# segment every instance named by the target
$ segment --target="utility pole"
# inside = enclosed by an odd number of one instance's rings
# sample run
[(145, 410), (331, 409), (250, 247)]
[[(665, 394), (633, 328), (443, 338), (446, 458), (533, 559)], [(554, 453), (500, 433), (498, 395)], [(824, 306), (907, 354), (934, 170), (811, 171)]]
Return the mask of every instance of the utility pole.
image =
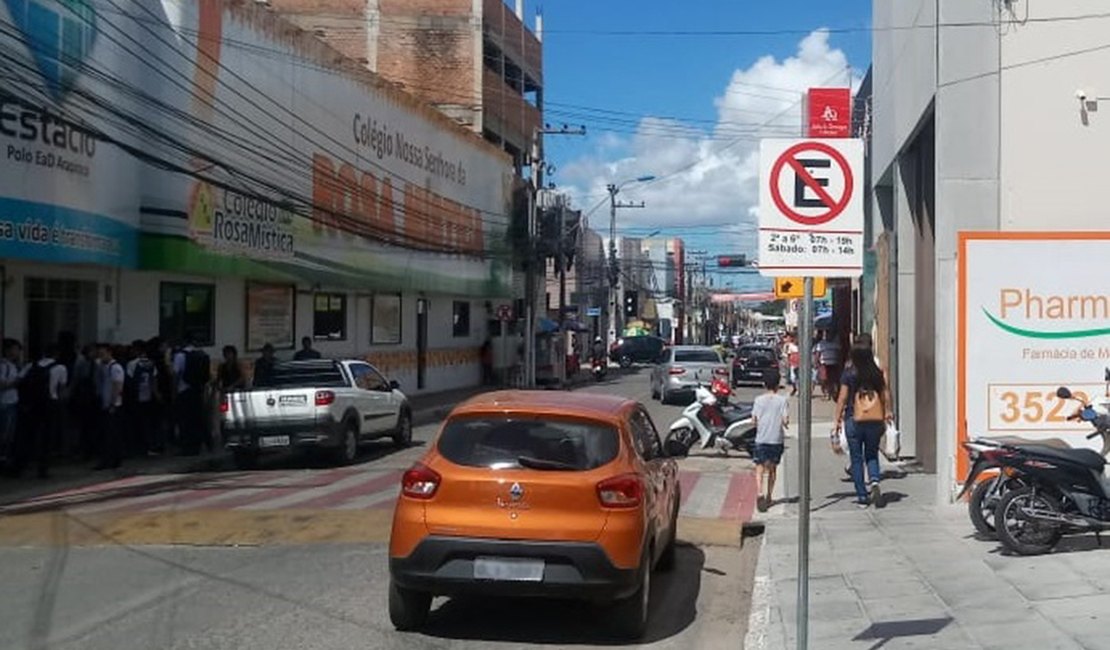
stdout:
[(647, 182), (655, 179), (649, 175), (630, 180), (619, 184), (609, 184), (607, 188), (610, 202), (609, 262), (609, 325), (607, 342), (610, 349), (617, 340), (619, 310), (621, 305), (618, 287), (620, 278), (620, 270), (616, 246), (616, 215), (618, 209), (641, 209), (646, 207), (643, 201), (638, 203), (618, 202), (616, 197), (622, 187), (631, 182)]
[(536, 240), (538, 209), (538, 193), (543, 187), (543, 175), (547, 166), (543, 152), (543, 135), (585, 135), (586, 131), (585, 126), (575, 127), (563, 126), (559, 128), (552, 128), (548, 125), (533, 130), (532, 139), (531, 165), (532, 171), (529, 192), (528, 221), (528, 247), (525, 274), (525, 312), (524, 353), (524, 388), (534, 388), (536, 377), (536, 358), (535, 341), (536, 319), (535, 315), (537, 266), (542, 263), (537, 251)]

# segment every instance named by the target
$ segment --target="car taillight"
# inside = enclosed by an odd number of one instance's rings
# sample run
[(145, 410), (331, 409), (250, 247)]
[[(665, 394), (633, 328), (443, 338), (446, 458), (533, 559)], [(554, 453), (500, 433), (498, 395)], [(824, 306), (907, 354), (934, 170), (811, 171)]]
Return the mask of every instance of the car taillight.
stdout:
[(335, 402), (336, 396), (333, 391), (324, 390), (315, 392), (315, 406), (328, 406)]
[(680, 375), (685, 374), (686, 371), (685, 368), (679, 367), (671, 367), (668, 371), (670, 375)]
[(441, 480), (441, 476), (433, 470), (422, 464), (418, 463), (405, 472), (402, 478), (402, 495), (416, 499), (430, 499), (435, 493)]
[(640, 505), (643, 498), (644, 488), (642, 480), (636, 474), (625, 474), (599, 482), (597, 486), (598, 497), (602, 506), (613, 508), (631, 508)]
[(715, 374), (721, 376), (727, 376), (729, 371), (725, 368), (721, 367), (722, 368), (716, 368), (714, 371)]
[(227, 395), (220, 401), (220, 413), (228, 413), (230, 410), (230, 399)]

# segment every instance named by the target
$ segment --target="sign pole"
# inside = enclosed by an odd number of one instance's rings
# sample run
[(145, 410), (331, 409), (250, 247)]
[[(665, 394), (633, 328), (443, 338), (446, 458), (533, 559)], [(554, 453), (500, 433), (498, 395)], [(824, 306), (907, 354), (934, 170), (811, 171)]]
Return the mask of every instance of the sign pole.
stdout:
[(800, 338), (799, 343), (800, 361), (799, 414), (799, 483), (800, 487), (798, 533), (797, 629), (796, 633), (798, 650), (808, 650), (808, 596), (810, 527), (812, 413), (812, 374), (813, 363), (812, 346), (814, 321), (813, 288), (813, 277), (805, 277), (801, 320), (799, 324)]

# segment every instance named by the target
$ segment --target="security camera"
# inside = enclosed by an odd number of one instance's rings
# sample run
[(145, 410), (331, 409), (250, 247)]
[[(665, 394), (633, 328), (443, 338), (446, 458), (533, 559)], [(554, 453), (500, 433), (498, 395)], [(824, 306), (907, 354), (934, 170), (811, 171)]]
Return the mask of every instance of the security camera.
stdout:
[(1082, 89), (1078, 89), (1075, 93), (1076, 98), (1081, 101), (1086, 101), (1087, 97), (1086, 92)]

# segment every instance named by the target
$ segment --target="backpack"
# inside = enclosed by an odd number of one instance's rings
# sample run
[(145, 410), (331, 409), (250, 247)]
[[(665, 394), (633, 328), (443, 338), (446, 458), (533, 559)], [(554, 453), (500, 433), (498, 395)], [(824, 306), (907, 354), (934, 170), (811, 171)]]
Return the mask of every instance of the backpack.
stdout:
[(44, 413), (50, 409), (49, 381), (52, 369), (59, 364), (55, 362), (47, 366), (42, 366), (36, 361), (27, 371), (20, 383), (19, 390), (20, 404), (30, 411), (36, 413)]
[(126, 377), (125, 382), (125, 395), (130, 404), (146, 403), (154, 399), (154, 382), (155, 368), (153, 362), (148, 359), (139, 359), (136, 363), (133, 374)]
[(206, 353), (201, 350), (195, 349), (193, 350), (184, 352), (185, 356), (184, 370), (182, 379), (190, 388), (199, 389), (203, 388), (211, 381), (211, 367), (209, 357)]
[(853, 419), (857, 422), (881, 422), (885, 421), (886, 415), (882, 395), (874, 390), (858, 388), (853, 399)]

